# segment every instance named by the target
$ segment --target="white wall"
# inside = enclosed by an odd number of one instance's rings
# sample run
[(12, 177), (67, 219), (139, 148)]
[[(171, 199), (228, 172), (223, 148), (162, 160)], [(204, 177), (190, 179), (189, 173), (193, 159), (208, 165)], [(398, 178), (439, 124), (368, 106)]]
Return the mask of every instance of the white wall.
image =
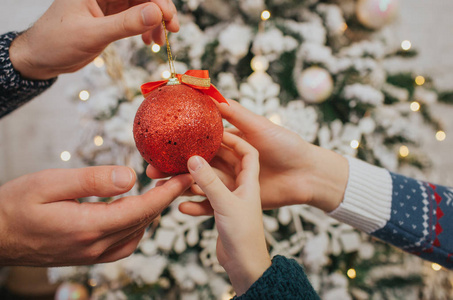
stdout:
[[(76, 140), (78, 123), (77, 114), (73, 103), (67, 101), (65, 91), (72, 80), (77, 80), (77, 75), (72, 74), (61, 76), (53, 87), (32, 101), (0, 120), (0, 184), (27, 173), (33, 172), (48, 168), (65, 167), (75, 167), (76, 161), (63, 162), (59, 158), (60, 152), (74, 147)], [(0, 32), (21, 31), (26, 29), (43, 14), (53, 1), (49, 0), (2, 0), (0, 6)]]
[[(439, 0), (435, 1), (425, 0), (400, 0), (401, 6), (399, 19), (395, 25), (395, 30), (402, 40), (407, 39), (411, 41), (413, 46), (419, 50), (419, 56), (414, 59), (411, 63), (413, 69), (423, 74), (431, 75), (439, 88), (446, 90), (453, 90), (453, 37), (451, 34), (453, 26), (453, 19), (450, 14), (453, 10), (453, 1), (449, 0)], [(432, 110), (445, 126), (447, 134), (447, 139), (443, 142), (436, 141), (432, 135), (427, 137), (424, 148), (426, 152), (432, 153), (431, 159), (432, 159), (435, 167), (430, 178), (437, 183), (453, 186), (453, 158), (451, 154), (453, 149), (453, 107), (439, 104)]]
[[(0, 183), (30, 172), (56, 167), (73, 167), (77, 165), (77, 161), (62, 162), (59, 157), (62, 150), (73, 149), (77, 142), (78, 119), (74, 103), (70, 103), (65, 97), (66, 91), (70, 85), (72, 80), (77, 80), (78, 74), (60, 76), (56, 84), (42, 95), (6, 117), (0, 120)], [(420, 54), (412, 64), (421, 73), (433, 75), (440, 87), (453, 89), (453, 38), (450, 34), (453, 23), (451, 16), (453, 9), (453, 1), (449, 0), (401, 0), (400, 18), (395, 25), (395, 30), (402, 40), (407, 39), (411, 40), (414, 47), (420, 50)], [(0, 32), (25, 29), (45, 11), (52, 1), (48, 0), (1, 0), (0, 9)], [(445, 124), (449, 123), (447, 134), (450, 133), (445, 142), (441, 143), (435, 141), (433, 137), (428, 140), (427, 150), (435, 153), (436, 173), (440, 176), (437, 182), (453, 185), (453, 159), (450, 158), (449, 149), (453, 149), (453, 122), (449, 121), (449, 117), (453, 111), (440, 106), (436, 111)]]

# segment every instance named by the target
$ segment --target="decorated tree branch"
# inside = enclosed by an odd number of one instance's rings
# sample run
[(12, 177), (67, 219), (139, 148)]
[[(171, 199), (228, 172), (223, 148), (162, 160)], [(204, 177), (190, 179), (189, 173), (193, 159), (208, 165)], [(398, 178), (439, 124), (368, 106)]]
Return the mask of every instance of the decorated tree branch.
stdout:
[[(430, 79), (421, 74), (391, 70), (390, 65), (401, 63), (417, 54), (409, 41), (401, 41), (388, 27), (398, 14), (398, 0), (295, 1), (291, 0), (176, 0), (181, 22), (181, 32), (168, 36), (175, 64), (169, 69), (167, 49), (154, 45), (150, 48), (133, 38), (111, 45), (104, 54), (83, 70), (85, 81), (78, 83), (74, 99), (79, 102), (82, 134), (77, 154), (88, 164), (119, 164), (134, 167), (140, 180), (130, 193), (142, 193), (156, 184), (144, 175), (148, 162), (168, 173), (185, 172), (184, 160), (195, 149), (204, 151), (209, 160), (215, 153), (221, 138), (222, 124), (213, 101), (223, 101), (223, 97), (237, 100), (245, 107), (295, 132), (307, 141), (342, 154), (356, 157), (389, 170), (425, 179), (430, 166), (429, 156), (417, 147), (424, 137), (421, 128), (430, 128), (439, 141), (446, 139), (442, 123), (429, 110), (438, 101), (452, 103), (452, 91), (438, 91)], [(265, 212), (263, 219), (267, 242), (272, 255), (280, 254), (295, 258), (304, 266), (314, 287), (323, 299), (447, 299), (452, 291), (452, 273), (433, 270), (431, 264), (381, 243), (309, 206), (291, 206)], [(190, 217), (179, 212), (178, 204), (188, 199), (182, 196), (164, 212), (160, 221), (148, 230), (135, 254), (115, 263), (85, 267), (52, 269), (49, 274), (53, 281), (77, 281), (97, 299), (228, 299), (232, 297), (231, 286), (216, 257), (216, 229), (212, 217)], [(181, 162), (174, 158), (182, 153), (186, 155)], [(190, 127), (194, 120), (200, 125), (197, 129)], [(176, 79), (179, 85), (167, 85)], [(82, 102), (78, 96), (83, 90), (84, 94)], [(208, 74), (192, 70), (207, 70)]]

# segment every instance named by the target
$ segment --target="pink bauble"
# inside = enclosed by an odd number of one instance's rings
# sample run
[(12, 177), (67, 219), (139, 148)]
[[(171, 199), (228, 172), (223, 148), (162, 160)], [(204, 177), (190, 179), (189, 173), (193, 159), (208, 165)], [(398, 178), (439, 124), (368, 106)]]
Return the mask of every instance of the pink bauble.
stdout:
[(359, 0), (357, 4), (356, 11), (357, 17), (360, 23), (365, 26), (371, 29), (378, 29), (389, 23), (396, 15), (398, 10), (398, 0)]
[(81, 284), (77, 283), (65, 282), (60, 285), (57, 290), (55, 294), (55, 300), (88, 300), (89, 298), (89, 294), (87, 288)]
[(325, 69), (319, 67), (310, 67), (304, 70), (296, 81), (298, 91), (304, 101), (311, 103), (320, 103), (324, 101), (330, 97), (332, 93), (333, 89), (333, 80), (329, 72)]

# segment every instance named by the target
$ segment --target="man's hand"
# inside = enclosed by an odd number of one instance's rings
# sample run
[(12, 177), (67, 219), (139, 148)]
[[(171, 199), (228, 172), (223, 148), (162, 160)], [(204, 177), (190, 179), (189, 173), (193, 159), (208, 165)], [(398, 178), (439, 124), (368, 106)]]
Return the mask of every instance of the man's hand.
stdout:
[(175, 32), (179, 30), (179, 25), (174, 4), (169, 0), (97, 0), (55, 0), (41, 18), (29, 29), (15, 39), (10, 48), (10, 58), (14, 67), (24, 78), (43, 80), (55, 77), (62, 73), (67, 73), (76, 71), (88, 64), (105, 49), (107, 45), (116, 40), (135, 35), (141, 34), (144, 42), (150, 44), (153, 40), (161, 45), (165, 40), (163, 32), (162, 17), (166, 22), (166, 26), (169, 31)]
[(161, 186), (154, 188), (142, 195), (125, 197), (109, 203), (78, 203), (77, 198), (90, 196), (111, 197), (124, 193), (131, 189), (136, 179), (135, 173), (127, 167), (113, 166), (102, 166), (77, 169), (53, 169), (26, 175), (11, 181), (0, 187), (0, 265), (10, 266), (14, 265), (45, 266), (84, 265), (114, 261), (130, 255), (136, 248), (146, 228), (173, 200), (184, 192), (193, 182), (191, 176), (187, 174), (174, 177)]

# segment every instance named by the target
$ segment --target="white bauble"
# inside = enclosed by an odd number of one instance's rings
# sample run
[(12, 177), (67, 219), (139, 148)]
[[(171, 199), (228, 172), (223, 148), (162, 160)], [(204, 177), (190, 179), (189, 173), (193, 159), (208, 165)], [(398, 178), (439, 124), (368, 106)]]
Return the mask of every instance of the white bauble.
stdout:
[(378, 29), (389, 23), (396, 15), (398, 10), (398, 0), (359, 0), (356, 9), (357, 18), (361, 24), (371, 29)]
[(332, 93), (334, 84), (333, 85), (333, 80), (329, 72), (325, 69), (318, 67), (310, 67), (305, 69), (296, 80), (297, 89), (302, 98), (307, 102), (312, 103), (320, 103), (324, 101), (330, 97)]
[(57, 290), (55, 294), (55, 300), (88, 300), (89, 296), (87, 288), (81, 284), (77, 283), (75, 283), (65, 282), (60, 285)]

